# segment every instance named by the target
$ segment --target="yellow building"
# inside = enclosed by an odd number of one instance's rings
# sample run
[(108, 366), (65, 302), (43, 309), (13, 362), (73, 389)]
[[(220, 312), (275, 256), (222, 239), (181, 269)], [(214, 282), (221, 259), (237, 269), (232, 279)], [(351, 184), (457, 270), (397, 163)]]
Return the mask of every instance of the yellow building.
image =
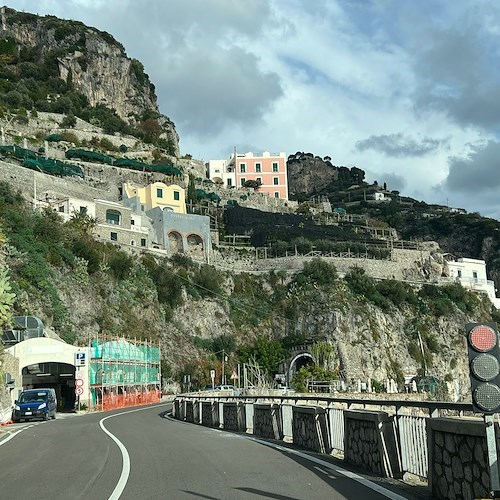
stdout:
[(128, 183), (123, 183), (123, 198), (130, 200), (136, 198), (140, 205), (140, 211), (144, 212), (158, 207), (163, 210), (172, 211), (176, 213), (186, 214), (185, 191), (181, 186), (175, 184), (167, 185), (161, 182), (156, 182), (144, 187), (138, 187)]

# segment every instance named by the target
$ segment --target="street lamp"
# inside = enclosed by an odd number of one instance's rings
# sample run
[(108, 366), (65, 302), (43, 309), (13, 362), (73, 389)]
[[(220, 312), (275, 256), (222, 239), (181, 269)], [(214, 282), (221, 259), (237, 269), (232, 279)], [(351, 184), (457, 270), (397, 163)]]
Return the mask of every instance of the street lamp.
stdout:
[(225, 353), (225, 351), (224, 349), (214, 353), (214, 355), (216, 355), (220, 353), (222, 353), (222, 366), (221, 381), (221, 385), (225, 385), (225, 363), (228, 359)]

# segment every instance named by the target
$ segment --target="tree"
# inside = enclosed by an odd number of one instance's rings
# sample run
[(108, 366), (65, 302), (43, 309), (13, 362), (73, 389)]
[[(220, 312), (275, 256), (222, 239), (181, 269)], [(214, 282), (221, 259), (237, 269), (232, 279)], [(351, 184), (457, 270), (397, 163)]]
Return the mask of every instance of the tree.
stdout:
[(254, 345), (243, 349), (241, 353), (242, 359), (246, 362), (254, 357), (259, 366), (269, 374), (275, 373), (279, 363), (283, 361), (287, 356), (287, 352), (283, 347), (280, 341), (270, 339), (264, 336), (260, 336), (257, 340)]
[(16, 296), (15, 294), (11, 292), (11, 288), (10, 281), (7, 268), (5, 266), (0, 268), (0, 325), (5, 325), (10, 319), (11, 315), (10, 310)]
[(64, 128), (74, 128), (76, 125), (76, 118), (72, 111), (69, 111), (68, 113), (63, 119), (61, 123), (61, 127)]
[(140, 129), (144, 132), (145, 136), (145, 142), (153, 142), (156, 138), (157, 140), (163, 131), (163, 130), (157, 119), (153, 118), (149, 118), (140, 124)]
[(261, 185), (261, 182), (257, 180), (247, 180), (243, 185), (243, 187), (257, 189), (259, 189)]
[(195, 178), (193, 174), (189, 174), (189, 180), (187, 194), (187, 202), (191, 204), (195, 204), (198, 200), (196, 193), (195, 184)]

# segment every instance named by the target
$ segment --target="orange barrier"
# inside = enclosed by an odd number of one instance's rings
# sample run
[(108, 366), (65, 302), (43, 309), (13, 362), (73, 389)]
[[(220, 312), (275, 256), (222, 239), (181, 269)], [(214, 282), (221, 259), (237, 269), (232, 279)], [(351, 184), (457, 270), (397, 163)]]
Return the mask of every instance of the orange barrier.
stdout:
[(161, 399), (161, 390), (151, 390), (144, 392), (134, 392), (119, 394), (108, 393), (110, 394), (104, 394), (102, 402), (96, 403), (96, 409), (101, 409), (105, 411), (121, 408), (145, 405), (159, 402)]

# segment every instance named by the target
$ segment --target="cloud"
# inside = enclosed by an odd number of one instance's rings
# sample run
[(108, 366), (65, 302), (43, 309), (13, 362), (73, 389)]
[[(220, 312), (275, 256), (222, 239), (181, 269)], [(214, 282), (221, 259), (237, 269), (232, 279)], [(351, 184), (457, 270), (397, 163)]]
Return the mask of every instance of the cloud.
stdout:
[(489, 4), (483, 2), (478, 12), (474, 6), (462, 11), (451, 24), (444, 26), (432, 26), (422, 34), (415, 47), (414, 70), (419, 76), (415, 90), (414, 99), (416, 110), (436, 110), (444, 112), (453, 120), (461, 126), (474, 126), (486, 128), (500, 126), (500, 53), (498, 49), (498, 21), (500, 14), (500, 6), (493, 2)]
[(389, 156), (398, 158), (412, 156), (423, 156), (438, 149), (445, 141), (437, 139), (424, 138), (418, 141), (401, 133), (396, 134), (380, 135), (373, 135), (363, 140), (357, 141), (355, 146), (358, 151), (364, 151), (371, 150), (383, 153)]
[(500, 142), (490, 140), (485, 145), (471, 146), (471, 151), (466, 157), (451, 157), (449, 160), (449, 174), (443, 184), (445, 188), (463, 193), (476, 194), (492, 191), (496, 191), (496, 202), (498, 205), (498, 190), (500, 187), (500, 177), (498, 174), (498, 170), (500, 154)]

